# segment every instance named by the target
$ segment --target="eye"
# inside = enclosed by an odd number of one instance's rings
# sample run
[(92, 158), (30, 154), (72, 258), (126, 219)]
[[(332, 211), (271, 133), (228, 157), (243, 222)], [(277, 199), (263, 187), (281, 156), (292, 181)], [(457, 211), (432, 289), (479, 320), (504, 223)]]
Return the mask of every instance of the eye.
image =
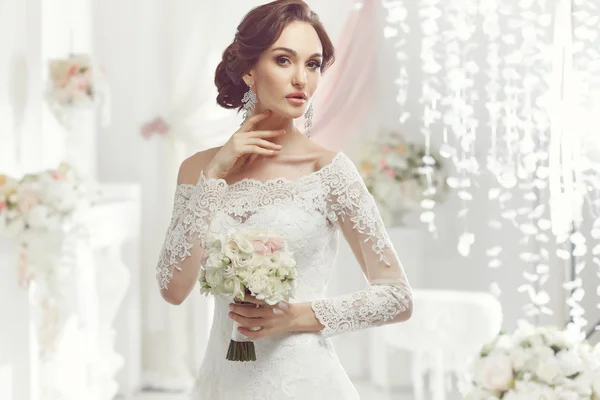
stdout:
[(290, 63), (289, 59), (288, 58), (283, 56), (280, 56), (276, 58), (276, 62), (281, 65), (285, 65), (286, 63)]
[(314, 69), (319, 69), (321, 67), (321, 63), (316, 61), (310, 61), (308, 64), (309, 68)]

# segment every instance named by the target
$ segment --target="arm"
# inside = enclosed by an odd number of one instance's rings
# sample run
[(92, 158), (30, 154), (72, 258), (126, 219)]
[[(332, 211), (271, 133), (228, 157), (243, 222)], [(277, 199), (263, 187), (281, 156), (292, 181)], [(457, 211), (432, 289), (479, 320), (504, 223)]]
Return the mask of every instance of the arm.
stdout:
[(325, 177), (329, 195), (329, 216), (337, 222), (359, 263), (370, 286), (366, 289), (342, 296), (314, 301), (310, 304), (315, 316), (323, 327), (321, 334), (328, 337), (337, 334), (392, 323), (408, 320), (412, 313), (412, 295), (410, 286), (401, 263), (386, 231), (374, 201), (352, 161), (344, 156), (340, 163)]
[(171, 221), (167, 230), (164, 243), (160, 254), (156, 272), (156, 276), (162, 296), (167, 302), (177, 305), (182, 303), (189, 294), (195, 285), (199, 274), (205, 241), (208, 230), (208, 218), (217, 208), (225, 188), (223, 182), (216, 180), (209, 180), (200, 172), (205, 164), (206, 154), (198, 153), (183, 162), (180, 168), (178, 178)]

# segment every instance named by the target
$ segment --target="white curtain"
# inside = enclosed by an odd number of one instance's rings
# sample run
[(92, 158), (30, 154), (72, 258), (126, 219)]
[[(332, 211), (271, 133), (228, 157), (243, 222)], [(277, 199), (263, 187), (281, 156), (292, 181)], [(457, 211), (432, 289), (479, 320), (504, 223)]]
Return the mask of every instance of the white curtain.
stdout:
[[(156, 103), (156, 111), (170, 126), (170, 135), (164, 137), (161, 143), (164, 153), (166, 171), (161, 172), (162, 180), (159, 184), (159, 204), (166, 205), (157, 211), (156, 243), (161, 240), (169, 220), (178, 167), (187, 156), (211, 147), (222, 145), (239, 126), (240, 118), (235, 111), (223, 109), (216, 104), (217, 91), (213, 82), (215, 69), (220, 61), (222, 53), (233, 38), (238, 24), (251, 8), (267, 2), (255, 0), (224, 0), (217, 2), (200, 2), (193, 0), (184, 0), (169, 3), (165, 31), (168, 38), (170, 53), (163, 56), (169, 59), (171, 93), (167, 101)], [(171, 306), (161, 299), (154, 282), (146, 290), (146, 315), (144, 385), (148, 387), (167, 389), (183, 389), (191, 384), (203, 355), (212, 317), (212, 302), (195, 291), (185, 303), (177, 307)], [(320, 16), (334, 42), (354, 4), (354, 0), (333, 0), (326, 2), (313, 0), (307, 2)]]

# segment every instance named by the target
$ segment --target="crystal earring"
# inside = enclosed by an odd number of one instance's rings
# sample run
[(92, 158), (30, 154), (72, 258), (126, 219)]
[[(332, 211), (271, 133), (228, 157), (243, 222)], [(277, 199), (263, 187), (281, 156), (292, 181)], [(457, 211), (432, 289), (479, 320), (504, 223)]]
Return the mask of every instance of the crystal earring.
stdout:
[(249, 118), (253, 115), (255, 106), (258, 102), (256, 94), (252, 91), (252, 87), (253, 83), (251, 81), (248, 85), (249, 87), (248, 91), (244, 95), (242, 99), (244, 113), (243, 118), (242, 124)]
[(305, 121), (305, 135), (308, 137), (312, 136), (311, 135), (312, 122), (313, 114), (313, 107), (312, 102), (304, 115)]

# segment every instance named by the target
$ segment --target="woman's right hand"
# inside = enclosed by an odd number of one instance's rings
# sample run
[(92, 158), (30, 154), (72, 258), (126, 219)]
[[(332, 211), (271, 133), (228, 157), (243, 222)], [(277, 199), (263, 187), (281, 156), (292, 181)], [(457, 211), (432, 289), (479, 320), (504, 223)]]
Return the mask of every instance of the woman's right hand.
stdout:
[(271, 111), (266, 111), (251, 117), (246, 121), (242, 125), (221, 148), (215, 155), (205, 169), (204, 175), (209, 178), (224, 178), (230, 173), (236, 170), (237, 167), (244, 164), (251, 155), (255, 154), (261, 156), (270, 156), (275, 154), (283, 147), (265, 139), (269, 138), (273, 138), (285, 133), (285, 130), (262, 130), (254, 131), (252, 130), (256, 124), (271, 115)]

